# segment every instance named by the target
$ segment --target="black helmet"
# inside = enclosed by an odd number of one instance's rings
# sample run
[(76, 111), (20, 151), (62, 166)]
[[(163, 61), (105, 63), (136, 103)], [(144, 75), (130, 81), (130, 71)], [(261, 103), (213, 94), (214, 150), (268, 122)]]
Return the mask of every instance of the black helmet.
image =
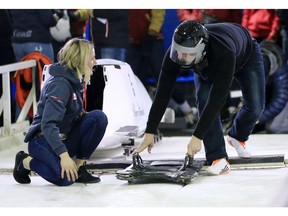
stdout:
[(188, 20), (181, 23), (175, 30), (173, 35), (171, 48), (170, 53), (170, 58), (175, 62), (183, 67), (189, 67), (197, 64), (201, 62), (206, 53), (206, 46), (208, 43), (208, 38), (209, 38), (207, 29), (198, 21), (194, 20)]

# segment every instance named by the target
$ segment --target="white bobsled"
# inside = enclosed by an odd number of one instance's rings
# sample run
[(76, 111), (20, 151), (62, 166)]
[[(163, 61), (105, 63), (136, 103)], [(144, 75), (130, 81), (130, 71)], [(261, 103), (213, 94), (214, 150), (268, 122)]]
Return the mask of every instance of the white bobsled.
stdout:
[[(105, 82), (105, 86), (103, 94), (103, 112), (108, 116), (108, 124), (105, 135), (97, 149), (105, 148), (106, 149), (118, 147), (123, 143), (127, 142), (132, 137), (140, 137), (144, 132), (149, 112), (152, 102), (151, 98), (143, 85), (136, 75), (135, 76), (129, 64), (121, 61), (110, 59), (97, 59), (97, 67), (101, 66), (103, 69), (103, 77)], [(95, 72), (97, 73), (101, 72), (101, 70)]]

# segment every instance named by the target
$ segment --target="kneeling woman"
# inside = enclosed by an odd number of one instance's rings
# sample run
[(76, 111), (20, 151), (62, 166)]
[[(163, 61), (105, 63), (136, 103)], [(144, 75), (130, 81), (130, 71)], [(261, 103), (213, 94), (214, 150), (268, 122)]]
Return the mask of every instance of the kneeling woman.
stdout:
[(37, 109), (37, 112), (29, 129), (25, 137), (24, 141), (29, 142), (28, 147), (29, 155), (23, 151), (18, 152), (15, 159), (15, 165), (13, 173), (14, 178), (18, 183), (27, 184), (31, 182), (29, 175), (32, 170), (47, 181), (59, 186), (68, 186), (75, 182), (86, 183), (97, 183), (101, 178), (91, 175), (85, 168), (86, 161), (96, 149), (103, 137), (108, 123), (106, 115), (102, 111), (98, 110), (87, 112), (83, 109), (83, 82), (89, 83), (93, 67), (96, 63), (94, 47), (92, 43), (86, 40), (74, 38), (68, 41), (58, 53), (58, 62), (50, 66), (49, 71), (51, 77), (47, 79), (42, 89)]

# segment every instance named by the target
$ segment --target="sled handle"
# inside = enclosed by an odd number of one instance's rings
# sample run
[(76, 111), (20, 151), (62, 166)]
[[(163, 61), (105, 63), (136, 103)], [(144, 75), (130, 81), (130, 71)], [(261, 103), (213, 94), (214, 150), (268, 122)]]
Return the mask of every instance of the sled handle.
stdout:
[(182, 171), (186, 170), (187, 167), (191, 167), (193, 164), (194, 157), (192, 156), (188, 156), (190, 155), (186, 154), (183, 165), (180, 167), (178, 171)]
[(135, 154), (135, 156), (134, 154), (132, 158), (133, 162), (133, 169), (140, 170), (138, 169), (142, 169), (144, 168), (143, 161), (140, 155), (139, 154)]

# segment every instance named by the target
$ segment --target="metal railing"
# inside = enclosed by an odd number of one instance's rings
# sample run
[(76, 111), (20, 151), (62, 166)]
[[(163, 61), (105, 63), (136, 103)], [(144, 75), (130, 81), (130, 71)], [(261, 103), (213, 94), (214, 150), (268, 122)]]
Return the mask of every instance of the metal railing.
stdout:
[[(35, 112), (37, 107), (36, 95), (35, 88), (35, 72), (37, 63), (35, 59), (26, 61), (0, 66), (0, 73), (2, 76), (2, 94), (0, 98), (0, 117), (3, 112), (3, 125), (0, 129), (0, 136), (9, 136), (17, 132), (23, 131), (23, 127), (29, 126), (29, 121), (25, 119), (27, 115), (32, 104), (33, 106), (33, 112)], [(11, 101), (10, 78), (10, 73), (19, 70), (27, 68), (32, 68), (32, 87), (24, 105), (15, 123), (11, 123)]]

